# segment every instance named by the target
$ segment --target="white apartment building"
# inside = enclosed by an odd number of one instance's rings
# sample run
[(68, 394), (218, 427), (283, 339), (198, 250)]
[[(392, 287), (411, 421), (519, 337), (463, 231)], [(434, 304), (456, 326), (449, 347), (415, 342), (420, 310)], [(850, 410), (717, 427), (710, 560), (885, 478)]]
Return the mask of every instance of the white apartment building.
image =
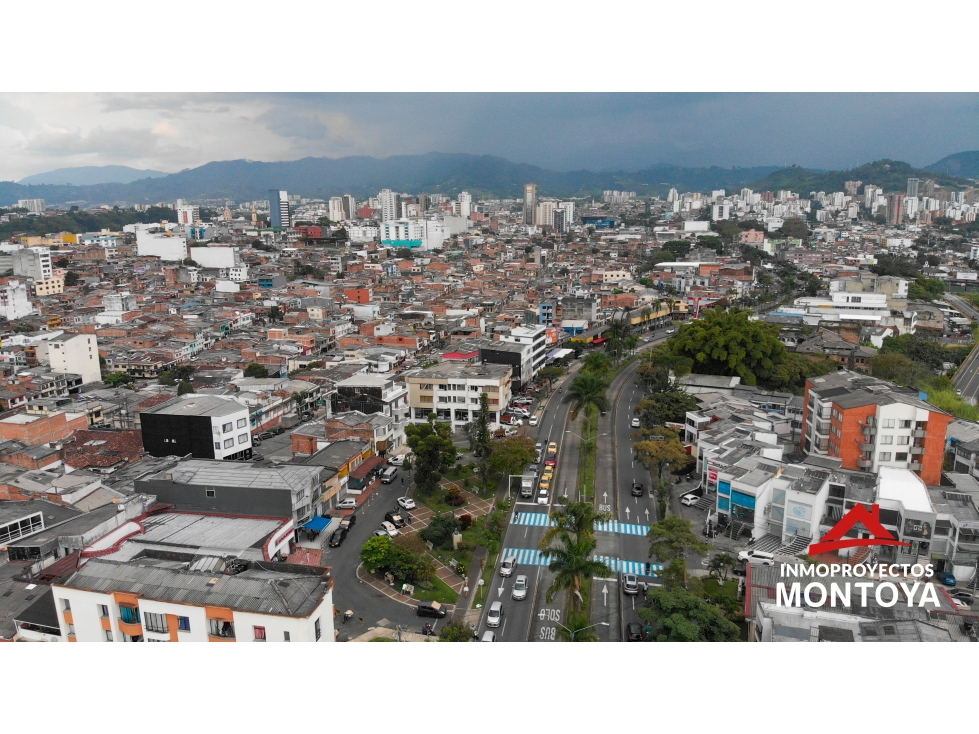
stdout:
[(0, 317), (13, 321), (34, 314), (36, 311), (29, 297), (27, 282), (16, 280), (10, 280), (7, 284), (0, 286)]
[(381, 211), (381, 217), (382, 221), (389, 221), (399, 219), (401, 214), (400, 207), (400, 194), (394, 192), (389, 189), (383, 189), (378, 196), (378, 201)]
[(200, 207), (193, 205), (182, 205), (177, 205), (177, 220), (178, 224), (183, 225), (192, 226), (201, 222), (200, 213)]
[(63, 333), (52, 339), (40, 342), (36, 345), (37, 355), (40, 361), (47, 360), (52, 372), (63, 374), (76, 374), (82, 376), (82, 384), (101, 381), (97, 336), (90, 334), (79, 334)]
[(459, 430), (474, 419), (479, 412), (480, 396), (484, 392), (488, 399), (491, 429), (499, 428), (499, 417), (510, 401), (512, 368), (506, 365), (494, 364), (477, 365), (455, 362), (443, 362), (437, 365), (406, 376), (411, 423), (425, 423), (430, 413), (435, 413), (439, 422), (449, 423), (454, 430)]
[(328, 218), (334, 222), (341, 222), (347, 219), (346, 213), (344, 205), (344, 201), (342, 197), (331, 197), (328, 203)]
[(24, 199), (22, 200), (18, 200), (17, 205), (18, 208), (27, 209), (29, 213), (35, 213), (39, 214), (44, 212), (45, 208), (45, 199)]
[(189, 250), (189, 257), (196, 262), (203, 268), (230, 268), (242, 265), (238, 248), (236, 247), (191, 247)]
[(63, 639), (73, 642), (334, 642), (332, 579), (328, 569), (282, 564), (281, 568), (250, 561), (234, 567), (244, 569), (232, 574), (193, 570), (152, 559), (125, 562), (92, 558), (67, 578), (51, 585)]
[(53, 268), (50, 248), (42, 247), (31, 247), (13, 251), (12, 260), (14, 275), (20, 277), (31, 278), (35, 280), (46, 280), (52, 278)]
[(501, 341), (519, 344), (533, 344), (532, 363), (529, 370), (522, 373), (524, 380), (531, 380), (545, 365), (547, 354), (547, 343), (546, 339), (547, 327), (543, 325), (536, 326), (523, 326), (513, 328), (509, 334), (501, 335)]
[(472, 214), (472, 197), (468, 192), (464, 191), (458, 195), (458, 205), (459, 203), (458, 212), (459, 216), (467, 218)]

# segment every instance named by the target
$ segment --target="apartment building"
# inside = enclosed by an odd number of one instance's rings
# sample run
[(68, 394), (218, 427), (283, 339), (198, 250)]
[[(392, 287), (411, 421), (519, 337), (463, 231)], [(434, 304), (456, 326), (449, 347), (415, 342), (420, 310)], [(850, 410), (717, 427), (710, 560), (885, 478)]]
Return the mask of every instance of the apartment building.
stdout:
[(411, 410), (411, 422), (416, 423), (426, 422), (430, 413), (435, 413), (438, 421), (450, 423), (455, 431), (474, 419), (479, 410), (480, 395), (486, 393), (488, 399), (491, 425), (494, 429), (499, 426), (499, 416), (509, 403), (511, 392), (512, 369), (507, 365), (489, 364), (478, 365), (453, 362), (444, 362), (405, 376)]
[(48, 362), (52, 371), (61, 374), (74, 374), (82, 376), (82, 384), (101, 381), (101, 373), (97, 337), (92, 334), (80, 334), (64, 333), (49, 340), (40, 341), (36, 345), (36, 352), (39, 359)]
[(16, 250), (12, 254), (13, 275), (37, 280), (46, 280), (53, 277), (53, 268), (50, 248), (44, 247), (29, 247)]
[(947, 426), (954, 418), (922, 400), (915, 391), (905, 390), (890, 383), (848, 371), (840, 371), (834, 374), (810, 379), (806, 384), (801, 447), (806, 453), (840, 458), (843, 468), (876, 473), (882, 466), (911, 469), (927, 484), (936, 485), (940, 484)]
[(149, 558), (125, 562), (94, 558), (66, 578), (51, 584), (62, 636), (69, 641), (94, 642), (334, 642), (332, 580), (330, 568), (283, 563), (273, 565), (250, 561), (233, 564), (218, 574), (206, 567), (196, 571), (182, 564)]
[(521, 374), (521, 379), (525, 382), (531, 380), (545, 365), (547, 357), (547, 327), (543, 325), (536, 325), (532, 326), (522, 326), (511, 329), (510, 333), (501, 335), (500, 341), (518, 344), (532, 344), (532, 361), (529, 372)]

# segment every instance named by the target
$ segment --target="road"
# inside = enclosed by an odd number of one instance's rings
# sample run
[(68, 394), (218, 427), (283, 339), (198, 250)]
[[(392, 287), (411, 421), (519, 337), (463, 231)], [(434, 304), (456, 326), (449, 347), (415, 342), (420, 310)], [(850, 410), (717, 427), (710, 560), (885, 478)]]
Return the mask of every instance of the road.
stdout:
[[(979, 349), (974, 349), (959, 368), (953, 378), (953, 382), (957, 390), (961, 391), (961, 396), (975, 405), (979, 396)], [(946, 300), (968, 318), (979, 321), (979, 311), (968, 302), (961, 298), (950, 294), (946, 294)]]

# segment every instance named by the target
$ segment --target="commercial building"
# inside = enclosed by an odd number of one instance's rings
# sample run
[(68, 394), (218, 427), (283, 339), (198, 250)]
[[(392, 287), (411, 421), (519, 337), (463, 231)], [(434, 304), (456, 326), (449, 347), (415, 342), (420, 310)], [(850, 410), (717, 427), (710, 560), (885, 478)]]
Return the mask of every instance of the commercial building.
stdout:
[(365, 414), (379, 413), (392, 417), (400, 424), (408, 419), (408, 390), (403, 384), (383, 375), (360, 373), (336, 382), (336, 391), (331, 394), (332, 414), (350, 411), (358, 411)]
[(532, 225), (536, 224), (537, 202), (537, 184), (526, 184), (524, 188), (523, 207), (523, 223), (526, 225)]
[(152, 230), (140, 228), (136, 230), (137, 248), (137, 254), (141, 257), (159, 257), (162, 261), (176, 262), (184, 260), (188, 257), (187, 239), (156, 228)]
[(223, 572), (214, 572), (210, 567), (186, 568), (186, 562), (148, 556), (138, 560), (123, 562), (94, 558), (66, 578), (52, 584), (62, 636), (70, 642), (233, 642), (238, 641), (333, 642), (333, 581), (330, 568), (282, 563), (271, 566), (267, 563), (245, 562), (227, 566)]
[(252, 458), (251, 428), (248, 408), (232, 398), (207, 395), (190, 395), (176, 398), (141, 412), (141, 426), (144, 448), (151, 456), (192, 456), (199, 459), (236, 460)]
[(283, 190), (270, 189), (269, 196), (270, 226), (274, 229), (290, 228), (291, 221), (288, 192)]
[(521, 377), (525, 381), (530, 380), (545, 366), (547, 355), (547, 327), (542, 325), (524, 326), (513, 328), (510, 333), (501, 335), (501, 341), (519, 344), (531, 344), (533, 349), (531, 369), (530, 373)]
[(493, 364), (480, 365), (452, 362), (444, 362), (406, 376), (411, 412), (411, 422), (416, 423), (426, 422), (430, 413), (435, 413), (438, 421), (449, 423), (454, 430), (461, 429), (475, 417), (479, 410), (480, 395), (486, 393), (488, 401), (491, 425), (495, 428), (499, 426), (499, 416), (510, 402), (512, 370), (509, 366)]
[(882, 467), (909, 469), (917, 474), (927, 484), (936, 485), (940, 483), (947, 428), (953, 417), (937, 409), (919, 397), (917, 392), (903, 389), (894, 384), (848, 371), (840, 371), (834, 374), (807, 380), (803, 410), (801, 447), (806, 453), (839, 458), (843, 468), (876, 473)]

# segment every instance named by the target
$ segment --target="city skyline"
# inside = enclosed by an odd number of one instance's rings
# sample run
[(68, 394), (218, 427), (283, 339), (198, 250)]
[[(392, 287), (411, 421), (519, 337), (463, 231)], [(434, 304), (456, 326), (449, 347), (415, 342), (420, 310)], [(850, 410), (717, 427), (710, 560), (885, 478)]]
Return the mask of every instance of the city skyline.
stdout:
[(289, 161), (306, 157), (389, 156), (440, 152), (491, 155), (555, 170), (633, 171), (660, 164), (691, 166), (736, 166), (787, 165), (840, 170), (883, 158), (906, 161), (919, 168), (953, 153), (979, 149), (979, 130), (974, 123), (979, 106), (977, 94), (814, 94), (810, 93), (630, 94), (255, 94), (0, 94), (0, 146), (4, 151), (0, 180), (15, 180), (60, 168), (113, 165), (173, 172), (221, 160)]

